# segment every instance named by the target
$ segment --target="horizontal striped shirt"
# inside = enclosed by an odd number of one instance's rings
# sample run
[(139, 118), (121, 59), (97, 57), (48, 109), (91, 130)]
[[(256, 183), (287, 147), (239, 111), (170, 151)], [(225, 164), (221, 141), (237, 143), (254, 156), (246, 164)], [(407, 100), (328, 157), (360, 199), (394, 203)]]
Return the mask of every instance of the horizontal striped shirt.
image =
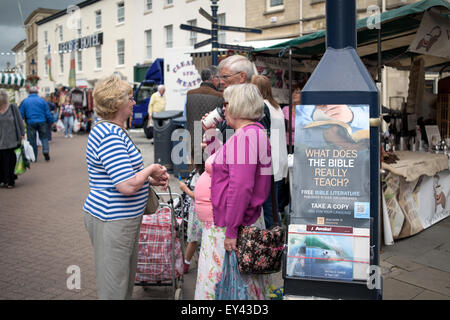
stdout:
[(114, 124), (104, 122), (95, 126), (91, 131), (89, 135), (86, 151), (86, 158), (88, 170), (90, 192), (84, 204), (83, 210), (104, 221), (123, 219), (135, 217), (143, 214), (146, 204), (148, 196), (148, 182), (146, 181), (141, 189), (132, 195), (125, 195), (121, 193), (116, 189), (116, 185), (134, 177), (137, 172), (144, 170), (143, 157), (129, 138), (122, 128)]

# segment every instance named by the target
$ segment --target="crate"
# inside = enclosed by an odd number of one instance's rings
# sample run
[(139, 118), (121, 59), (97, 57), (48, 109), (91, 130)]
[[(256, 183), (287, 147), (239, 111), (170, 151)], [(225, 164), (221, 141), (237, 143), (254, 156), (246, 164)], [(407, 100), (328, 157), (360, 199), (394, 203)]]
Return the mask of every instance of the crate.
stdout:
[(437, 105), (437, 122), (440, 132), (442, 140), (443, 139), (450, 138), (450, 94), (448, 93), (440, 93), (442, 94), (438, 94)]

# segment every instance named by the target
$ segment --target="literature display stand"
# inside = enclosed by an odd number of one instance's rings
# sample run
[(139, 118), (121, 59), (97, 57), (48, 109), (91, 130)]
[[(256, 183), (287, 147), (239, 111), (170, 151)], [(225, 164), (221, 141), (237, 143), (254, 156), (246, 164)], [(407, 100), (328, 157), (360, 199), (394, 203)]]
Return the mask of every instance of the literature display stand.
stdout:
[(379, 128), (370, 124), (370, 118), (379, 118), (378, 92), (374, 82), (356, 52), (356, 0), (326, 0), (326, 15), (327, 31), (326, 36), (327, 50), (302, 91), (302, 105), (297, 106), (295, 124), (296, 130), (292, 193), (292, 212), (289, 220), (287, 246), (283, 271), (285, 296), (298, 296), (306, 298), (346, 299), (381, 299), (381, 281), (372, 278), (382, 275), (377, 273), (379, 261), (379, 165)]

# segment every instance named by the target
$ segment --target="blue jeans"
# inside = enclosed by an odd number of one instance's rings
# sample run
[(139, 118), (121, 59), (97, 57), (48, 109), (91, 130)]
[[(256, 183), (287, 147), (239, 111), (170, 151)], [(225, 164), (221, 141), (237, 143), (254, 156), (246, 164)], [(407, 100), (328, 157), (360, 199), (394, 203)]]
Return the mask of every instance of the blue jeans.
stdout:
[(67, 117), (65, 116), (63, 120), (64, 124), (64, 130), (65, 136), (71, 135), (72, 133), (74, 121), (74, 117), (73, 116)]
[(39, 134), (39, 139), (41, 140), (42, 146), (42, 150), (43, 154), (48, 154), (49, 152), (48, 133), (48, 125), (45, 121), (40, 123), (31, 124), (27, 124), (27, 138), (34, 151), (35, 158), (37, 161), (37, 149), (36, 132), (40, 133)]
[[(266, 200), (263, 204), (263, 208), (265, 224), (266, 229), (267, 229), (271, 228), (274, 224), (272, 208), (272, 190), (269, 194), (268, 198)], [(278, 203), (278, 196), (279, 190), (282, 186), (283, 184), (283, 180), (279, 181), (275, 181), (275, 199), (277, 202), (275, 205), (277, 209), (276, 211), (280, 227), (281, 225), (281, 220), (279, 212)]]

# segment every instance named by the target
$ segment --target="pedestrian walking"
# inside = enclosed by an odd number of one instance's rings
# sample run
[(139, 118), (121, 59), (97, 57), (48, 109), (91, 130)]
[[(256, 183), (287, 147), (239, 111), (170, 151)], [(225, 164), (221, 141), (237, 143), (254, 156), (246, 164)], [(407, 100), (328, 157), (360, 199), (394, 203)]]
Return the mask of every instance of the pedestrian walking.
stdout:
[(19, 110), (15, 104), (10, 104), (8, 95), (6, 91), (0, 88), (0, 184), (4, 187), (11, 189), (15, 187), (15, 181), (17, 177), (14, 173), (17, 158), (14, 150), (20, 146), (24, 137), (25, 132), (22, 118)]
[[(49, 107), (49, 109), (54, 121), (57, 121), (57, 119), (55, 119), (56, 111), (56, 107), (54, 103), (53, 104), (51, 95), (47, 95), (46, 98), (47, 103)], [(50, 142), (52, 139), (52, 123), (48, 123), (48, 141)]]
[(65, 101), (60, 110), (59, 118), (64, 120), (63, 121), (64, 125), (64, 130), (65, 138), (73, 138), (72, 133), (74, 124), (74, 120), (76, 117), (75, 105), (71, 104), (71, 100), (70, 96), (66, 96)]
[(42, 98), (38, 96), (38, 89), (32, 86), (29, 90), (29, 96), (22, 101), (20, 108), (21, 116), (25, 121), (26, 125), (27, 139), (33, 148), (36, 161), (37, 161), (38, 150), (36, 132), (38, 132), (40, 140), (42, 144), (42, 152), (46, 161), (50, 161), (48, 137), (48, 123), (54, 124), (54, 120), (50, 112), (47, 102)]
[(83, 207), (84, 212), (84, 221), (94, 249), (94, 254), (97, 290), (99, 299), (129, 299), (132, 295), (136, 272), (138, 253), (138, 242), (142, 218), (148, 197), (150, 184), (167, 188), (169, 179), (166, 168), (158, 164), (153, 164), (144, 168), (142, 155), (128, 135), (124, 125), (132, 113), (134, 104), (132, 87), (128, 83), (115, 76), (110, 76), (96, 84), (94, 91), (95, 111), (103, 120), (94, 126), (90, 132), (86, 152), (86, 158), (89, 176), (90, 190)]
[[(204, 223), (201, 249), (199, 257), (198, 273), (195, 299), (215, 299), (215, 288), (221, 277), (225, 252), (237, 250), (236, 244), (239, 227), (253, 225), (264, 229), (264, 221), (262, 206), (269, 194), (271, 186), (271, 174), (270, 143), (262, 125), (257, 121), (264, 116), (264, 104), (263, 99), (256, 86), (252, 84), (231, 85), (224, 91), (225, 109), (225, 117), (228, 124), (236, 131), (220, 149), (207, 159), (205, 166), (205, 172), (198, 181), (195, 190), (196, 204), (201, 199), (205, 202), (203, 206), (197, 207), (198, 218)], [(242, 278), (247, 285), (249, 298), (253, 300), (269, 298), (270, 290), (270, 275), (247, 275), (241, 274)], [(216, 141), (215, 136), (207, 139), (207, 144)], [(211, 132), (217, 130), (207, 130), (207, 136)], [(208, 195), (211, 200), (208, 205)]]

